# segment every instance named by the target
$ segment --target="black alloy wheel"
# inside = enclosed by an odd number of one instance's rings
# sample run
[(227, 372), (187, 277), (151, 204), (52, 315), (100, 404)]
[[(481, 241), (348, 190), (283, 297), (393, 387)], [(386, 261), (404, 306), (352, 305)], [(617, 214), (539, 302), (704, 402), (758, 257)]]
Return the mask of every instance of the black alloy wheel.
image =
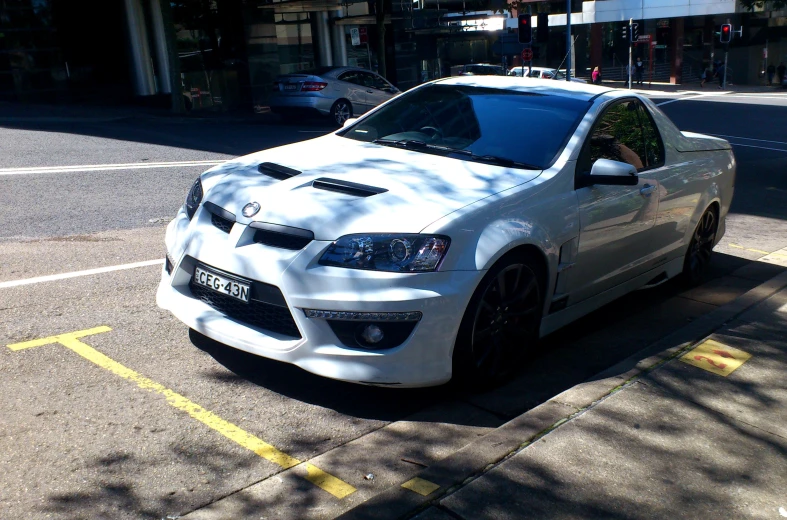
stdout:
[(543, 308), (543, 277), (535, 262), (523, 255), (518, 255), (493, 267), (484, 278), (473, 296), (460, 326), (454, 357), (454, 371), (460, 384), (473, 387), (484, 387), (504, 381), (517, 367), (526, 352), (537, 343)]
[(352, 106), (350, 102), (343, 99), (338, 99), (333, 105), (331, 109), (331, 116), (334, 122), (340, 127), (349, 119), (352, 118)]
[(695, 285), (701, 282), (709, 267), (718, 227), (718, 218), (714, 209), (709, 207), (705, 212), (701, 218), (692, 236), (684, 262), (683, 274), (689, 284)]

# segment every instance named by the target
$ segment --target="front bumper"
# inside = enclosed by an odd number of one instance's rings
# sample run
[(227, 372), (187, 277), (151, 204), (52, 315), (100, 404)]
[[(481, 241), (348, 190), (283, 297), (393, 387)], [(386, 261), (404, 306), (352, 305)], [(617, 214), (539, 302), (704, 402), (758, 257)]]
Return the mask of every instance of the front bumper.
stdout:
[[(300, 251), (286, 250), (255, 243), (250, 239), (251, 228), (236, 222), (228, 234), (214, 227), (207, 211), (200, 207), (191, 222), (182, 210), (167, 229), (166, 246), (173, 263), (171, 275), (164, 268), (157, 293), (157, 303), (191, 328), (221, 343), (260, 356), (294, 364), (312, 373), (335, 379), (367, 384), (412, 387), (439, 385), (451, 379), (452, 353), (457, 331), (466, 306), (483, 272), (461, 271), (409, 274), (375, 272), (321, 266), (316, 263), (330, 242), (313, 241)], [(197, 261), (238, 276), (278, 287), (300, 333), (300, 338), (274, 332), (231, 318), (193, 296), (189, 284)], [(343, 344), (325, 319), (306, 317), (303, 309), (361, 312), (422, 312), (422, 317), (408, 338), (397, 347), (378, 351), (349, 347)]]

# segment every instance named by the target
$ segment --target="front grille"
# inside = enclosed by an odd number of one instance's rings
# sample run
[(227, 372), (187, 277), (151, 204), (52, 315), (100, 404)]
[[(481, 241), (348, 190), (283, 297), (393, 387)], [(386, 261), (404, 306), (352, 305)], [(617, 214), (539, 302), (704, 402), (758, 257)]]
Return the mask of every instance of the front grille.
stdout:
[(211, 214), (211, 221), (214, 226), (226, 233), (230, 233), (231, 228), (234, 224), (234, 222), (226, 219), (222, 217), (215, 214)]
[(311, 239), (305, 237), (279, 233), (258, 229), (255, 233), (253, 238), (254, 242), (274, 247), (293, 250), (300, 250), (310, 243)]
[(190, 288), (193, 296), (227, 316), (249, 325), (295, 338), (302, 338), (288, 307), (276, 305), (255, 299), (255, 296), (260, 297), (263, 292), (270, 293), (277, 292), (274, 296), (283, 302), (284, 298), (279, 289), (273, 286), (252, 281), (250, 302), (246, 303), (196, 284), (191, 281)]

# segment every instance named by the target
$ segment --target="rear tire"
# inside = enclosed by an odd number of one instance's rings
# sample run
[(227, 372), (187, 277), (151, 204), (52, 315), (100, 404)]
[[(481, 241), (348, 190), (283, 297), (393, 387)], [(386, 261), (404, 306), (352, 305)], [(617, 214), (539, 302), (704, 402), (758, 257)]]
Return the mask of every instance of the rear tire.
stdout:
[(340, 127), (343, 126), (344, 122), (349, 119), (352, 118), (353, 114), (352, 104), (346, 99), (340, 99), (335, 102), (331, 108), (330, 113), (331, 118), (336, 125)]
[(474, 293), (464, 314), (457, 336), (453, 357), (453, 380), (461, 386), (470, 389), (482, 389), (504, 382), (517, 369), (526, 353), (533, 349), (538, 340), (544, 302), (546, 274), (540, 262), (525, 253), (514, 253), (503, 258), (488, 271)]
[(712, 253), (718, 228), (718, 215), (714, 206), (710, 206), (703, 214), (694, 231), (684, 260), (683, 273), (683, 277), (686, 283), (691, 286), (698, 285), (704, 278), (709, 268)]

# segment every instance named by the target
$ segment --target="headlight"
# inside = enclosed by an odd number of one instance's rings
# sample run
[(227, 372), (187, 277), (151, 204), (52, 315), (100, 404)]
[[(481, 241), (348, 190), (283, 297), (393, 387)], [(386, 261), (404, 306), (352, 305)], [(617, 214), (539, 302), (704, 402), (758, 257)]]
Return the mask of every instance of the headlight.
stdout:
[(189, 220), (192, 219), (203, 198), (203, 191), (200, 178), (198, 177), (192, 186), (186, 198), (185, 205)]
[(333, 243), (318, 261), (322, 265), (358, 269), (398, 272), (418, 272), (435, 271), (439, 266), (450, 244), (449, 237), (412, 234), (359, 234), (343, 236)]

